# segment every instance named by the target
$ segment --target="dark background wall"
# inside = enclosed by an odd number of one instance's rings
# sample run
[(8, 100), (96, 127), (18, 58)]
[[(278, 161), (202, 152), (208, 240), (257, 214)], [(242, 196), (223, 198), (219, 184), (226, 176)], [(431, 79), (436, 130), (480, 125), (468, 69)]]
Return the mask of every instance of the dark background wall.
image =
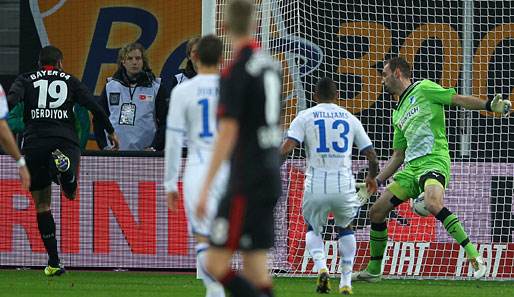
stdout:
[(19, 17), (19, 6), (20, 4), (19, 0), (4, 0), (0, 2), (0, 78), (0, 83), (7, 89), (12, 83), (18, 73), (19, 41), (19, 30), (20, 26)]

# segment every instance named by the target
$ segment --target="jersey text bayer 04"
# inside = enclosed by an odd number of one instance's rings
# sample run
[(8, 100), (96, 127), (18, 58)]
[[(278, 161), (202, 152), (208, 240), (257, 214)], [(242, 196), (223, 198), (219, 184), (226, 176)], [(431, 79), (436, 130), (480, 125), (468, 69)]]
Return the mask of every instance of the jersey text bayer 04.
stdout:
[(351, 169), (351, 155), (354, 142), (361, 152), (373, 145), (359, 120), (344, 108), (332, 103), (322, 103), (300, 112), (291, 124), (286, 137), (294, 139), (299, 143), (304, 142), (306, 151), (307, 165), (305, 184), (305, 192), (325, 194), (346, 192), (348, 187), (354, 187), (354, 178)]
[(23, 118), (25, 125), (24, 138), (26, 142), (30, 141), (35, 138), (54, 137), (62, 137), (70, 140), (75, 143), (79, 143), (78, 136), (74, 124), (74, 115), (73, 110), (75, 103), (84, 106), (92, 112), (94, 116), (97, 116), (102, 119), (105, 125), (107, 132), (110, 133), (114, 131), (105, 112), (95, 100), (85, 85), (80, 82), (77, 78), (52, 66), (45, 66), (34, 71), (20, 75), (12, 85), (8, 95), (8, 104), (11, 109), (22, 100), (24, 103), (24, 111)]
[(234, 119), (239, 123), (239, 129), (237, 139), (231, 158), (231, 169), (228, 193), (243, 193), (266, 196), (270, 198), (278, 198), (281, 194), (280, 163), (280, 156), (278, 148), (282, 140), (282, 131), (280, 123), (281, 97), (281, 82), (280, 67), (258, 44), (254, 43), (244, 47), (235, 54), (234, 62), (222, 72), (220, 84), (220, 101), (218, 109), (218, 117)]
[(448, 144), (446, 136), (446, 129), (444, 105), (450, 105), (451, 101), (452, 95), (456, 93), (454, 89), (445, 89), (439, 85), (429, 80), (423, 80), (413, 84), (401, 95), (397, 106), (393, 113), (394, 136), (393, 141), (393, 148), (406, 148), (405, 155), (405, 161), (407, 162), (420, 157), (431, 154), (449, 158), (449, 153)]

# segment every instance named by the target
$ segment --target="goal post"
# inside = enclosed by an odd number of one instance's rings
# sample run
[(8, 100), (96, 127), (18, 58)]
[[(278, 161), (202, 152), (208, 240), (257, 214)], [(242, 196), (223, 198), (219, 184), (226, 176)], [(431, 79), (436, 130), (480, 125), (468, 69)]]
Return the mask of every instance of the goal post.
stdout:
[(216, 32), (216, 0), (202, 0), (202, 25), (201, 32), (202, 36), (210, 34), (215, 34)]
[[(454, 88), (460, 94), (470, 94), (491, 100), (496, 93), (503, 93), (505, 98), (513, 101), (514, 69), (512, 54), (514, 35), (514, 9), (505, 1), (384, 1), (255, 0), (257, 21), (256, 39), (281, 63), (283, 71), (283, 121), (285, 130), (299, 111), (314, 105), (313, 94), (315, 83), (324, 76), (331, 76), (338, 86), (339, 96), (338, 104), (347, 109), (360, 119), (373, 142), (382, 167), (392, 154), (392, 113), (396, 100), (384, 91), (381, 81), (381, 71), (387, 58), (401, 55), (411, 64), (413, 81), (429, 79), (447, 88)], [(514, 280), (514, 242), (512, 237), (514, 164), (514, 140), (509, 131), (513, 126), (512, 117), (499, 117), (483, 111), (468, 111), (452, 106), (446, 106), (447, 137), (452, 161), (451, 177), (444, 199), (445, 205), (458, 217), (470, 239), (485, 258), (487, 265), (486, 280)], [(408, 203), (403, 203), (388, 218), (389, 241), (384, 260), (384, 277), (393, 278), (469, 279), (473, 275), (463, 250), (434, 217), (421, 218), (411, 211)], [(282, 275), (293, 276), (314, 276), (313, 263), (306, 250), (304, 240), (306, 228), (301, 212), (306, 163), (303, 148), (297, 148), (282, 167), (283, 194), (276, 208), (276, 244), (270, 256), (270, 268)], [(362, 268), (369, 259), (369, 204), (363, 207), (355, 221), (358, 248), (354, 270)], [(330, 218), (324, 231), (329, 269), (334, 273), (338, 271), (337, 229)], [(231, 58), (229, 43), (222, 28), (223, 12), (228, 0), (215, 0), (215, 32), (223, 41), (228, 51), (227, 60)], [(354, 150), (352, 170), (358, 179), (362, 179), (368, 162)]]

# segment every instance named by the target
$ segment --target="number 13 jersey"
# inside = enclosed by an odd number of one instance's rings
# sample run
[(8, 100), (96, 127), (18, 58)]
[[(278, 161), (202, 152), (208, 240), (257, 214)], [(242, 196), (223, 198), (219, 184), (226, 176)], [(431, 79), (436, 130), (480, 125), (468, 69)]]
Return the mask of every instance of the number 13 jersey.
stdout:
[(321, 103), (313, 107), (300, 112), (291, 124), (286, 137), (291, 138), (300, 143), (304, 142), (306, 152), (307, 164), (305, 184), (305, 191), (313, 193), (341, 193), (347, 187), (354, 187), (354, 178), (351, 169), (351, 160), (352, 148), (354, 141), (360, 152), (372, 146), (371, 141), (359, 120), (348, 111), (332, 103)]

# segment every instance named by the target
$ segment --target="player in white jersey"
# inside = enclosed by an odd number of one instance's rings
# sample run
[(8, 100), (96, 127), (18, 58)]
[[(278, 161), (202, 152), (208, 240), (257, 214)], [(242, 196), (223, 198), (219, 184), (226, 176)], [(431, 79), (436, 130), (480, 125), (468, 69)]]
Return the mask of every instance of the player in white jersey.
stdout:
[(27, 189), (30, 187), (30, 176), (24, 157), (20, 153), (15, 140), (6, 120), (9, 114), (8, 106), (5, 92), (0, 84), (0, 146), (10, 155), (16, 160), (22, 185)]
[(190, 227), (197, 240), (197, 274), (203, 281), (207, 289), (206, 296), (211, 297), (225, 296), (223, 288), (214, 278), (206, 273), (203, 264), (209, 244), (208, 238), (210, 231), (211, 222), (216, 213), (219, 200), (224, 192), (228, 171), (228, 166), (220, 171), (211, 189), (207, 210), (207, 219), (199, 220), (196, 214), (196, 208), (200, 190), (205, 178), (211, 158), (214, 143), (217, 135), (216, 114), (219, 98), (219, 65), (221, 61), (222, 47), (221, 41), (213, 35), (207, 35), (199, 40), (197, 44), (197, 51), (193, 54), (198, 70), (198, 75), (174, 88), (171, 94), (167, 123), (165, 161), (165, 186), (168, 204), (172, 210), (176, 210), (175, 201), (179, 198), (177, 185), (181, 158), (183, 136), (187, 136), (188, 142), (187, 164), (184, 175), (184, 199), (186, 211)]
[[(178, 85), (192, 78), (197, 75), (196, 67), (195, 63), (197, 62), (192, 59), (192, 55), (197, 52), (197, 44), (201, 36), (194, 36), (187, 42), (186, 47), (186, 59), (187, 59), (185, 68), (176, 74), (172, 77), (171, 86), (171, 91)], [(183, 142), (183, 147), (187, 147), (187, 139), (188, 138), (184, 137)]]
[(319, 103), (315, 106), (300, 112), (291, 124), (281, 148), (281, 152), (284, 157), (298, 145), (303, 142), (306, 150), (307, 165), (302, 210), (304, 218), (308, 226), (306, 237), (306, 245), (313, 259), (318, 272), (317, 293), (326, 293), (330, 291), (329, 276), (324, 253), (324, 245), (321, 233), (331, 211), (341, 232), (338, 233), (339, 249), (341, 255), (342, 271), (339, 293), (344, 294), (353, 294), (351, 287), (351, 275), (356, 249), (356, 241), (351, 223), (361, 205), (357, 197), (355, 181), (351, 168), (352, 147), (354, 142), (361, 153), (367, 157), (369, 162), (369, 170), (366, 180), (367, 192), (376, 192), (378, 186), (375, 178), (378, 172), (378, 163), (372, 143), (359, 120), (345, 109), (335, 104), (337, 93), (336, 85), (330, 78), (326, 77), (319, 80), (316, 85), (314, 98)]

